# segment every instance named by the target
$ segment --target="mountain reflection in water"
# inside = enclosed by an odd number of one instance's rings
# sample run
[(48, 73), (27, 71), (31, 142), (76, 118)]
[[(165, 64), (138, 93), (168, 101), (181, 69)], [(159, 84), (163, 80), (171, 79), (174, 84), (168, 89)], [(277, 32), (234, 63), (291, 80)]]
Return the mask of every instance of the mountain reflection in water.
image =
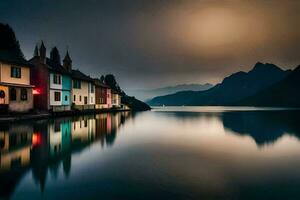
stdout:
[(172, 110), (162, 109), (134, 114), (128, 112), (77, 117), (40, 120), (30, 123), (26, 122), (22, 123), (0, 124), (0, 198), (21, 199), (57, 199), (67, 198), (78, 199), (156, 199), (299, 199), (300, 195), (297, 191), (300, 186), (300, 140), (300, 125), (298, 121), (300, 114), (298, 110), (277, 110), (233, 109), (207, 108), (201, 112), (201, 108), (172, 108)]

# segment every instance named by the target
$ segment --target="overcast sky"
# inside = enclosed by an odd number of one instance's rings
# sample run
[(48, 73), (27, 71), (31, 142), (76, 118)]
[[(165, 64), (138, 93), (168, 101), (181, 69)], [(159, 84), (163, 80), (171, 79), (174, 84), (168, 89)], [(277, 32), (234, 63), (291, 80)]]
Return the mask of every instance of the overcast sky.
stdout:
[(110, 73), (115, 74), (121, 86), (125, 88), (150, 88), (183, 83), (216, 83), (226, 76), (236, 71), (243, 70), (248, 71), (257, 61), (274, 63), (285, 68), (293, 68), (300, 64), (300, 1), (294, 0), (279, 1), (273, 0), (234, 0), (228, 1), (222, 0), (93, 0), (0, 0), (0, 22), (9, 23), (15, 31), (27, 59), (32, 58), (34, 46), (42, 39), (49, 49), (56, 45), (59, 49), (63, 58), (68, 46), (73, 62), (73, 67), (93, 76)]

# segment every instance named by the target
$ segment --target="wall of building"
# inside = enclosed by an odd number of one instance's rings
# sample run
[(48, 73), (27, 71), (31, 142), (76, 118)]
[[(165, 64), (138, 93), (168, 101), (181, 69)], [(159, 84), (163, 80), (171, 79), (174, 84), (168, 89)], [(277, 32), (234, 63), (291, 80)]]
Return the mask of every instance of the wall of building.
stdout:
[[(72, 102), (76, 104), (74, 105), (84, 105), (84, 97), (87, 97), (88, 99), (89, 93), (89, 83), (84, 81), (81, 81), (81, 87), (80, 89), (76, 88), (73, 87), (72, 90)], [(74, 95), (76, 96), (75, 101), (74, 100)], [(80, 97), (81, 95), (81, 99), (80, 101)]]
[[(95, 85), (91, 83), (89, 83), (89, 91), (88, 104), (93, 105), (95, 105)], [(93, 91), (92, 89), (93, 87)]]
[(39, 58), (35, 58), (31, 61), (33, 65), (31, 69), (31, 84), (35, 86), (35, 90), (39, 93), (34, 95), (34, 108), (37, 109), (44, 110), (48, 110), (50, 109), (49, 94), (49, 74), (47, 66), (41, 62)]
[[(53, 111), (57, 111), (57, 112), (71, 109), (71, 79), (69, 76), (51, 72), (49, 75), (50, 89), (50, 97), (49, 95), (50, 101), (50, 106)], [(60, 84), (54, 83), (54, 78), (55, 74), (56, 76), (60, 76), (61, 81)], [(59, 92), (60, 94), (60, 101), (55, 101), (55, 92)], [(56, 106), (62, 106), (63, 107), (59, 108)], [(54, 106), (55, 106), (57, 107), (55, 109)]]
[(62, 99), (61, 97), (62, 103), (62, 105), (71, 105), (71, 92), (66, 90), (63, 90), (61, 93), (62, 97), (61, 95)]
[(108, 108), (111, 108), (112, 106), (112, 96), (111, 89), (108, 88), (107, 91), (107, 102), (106, 102), (108, 106)]
[(27, 100), (21, 100), (21, 88), (14, 87), (16, 90), (16, 101), (10, 101), (9, 104), (9, 110), (13, 112), (26, 112), (33, 108), (33, 97), (32, 88), (26, 88), (27, 92)]
[[(22, 84), (29, 85), (30, 83), (30, 68), (28, 67), (16, 65), (12, 65), (0, 62), (0, 82), (10, 83), (17, 84)], [(15, 78), (11, 77), (11, 68), (12, 66), (21, 67), (21, 78)]]
[[(61, 106), (62, 104), (62, 91), (57, 89), (50, 89), (50, 106)], [(60, 101), (55, 101), (55, 94), (56, 92), (60, 93), (60, 97), (61, 97)]]
[(59, 84), (54, 83), (54, 75), (57, 75), (61, 77), (61, 81), (62, 79), (62, 75), (55, 73), (50, 72), (49, 77), (50, 82), (49, 80), (50, 86), (49, 85), (50, 89), (57, 89), (61, 90), (62, 88), (62, 82)]
[(119, 107), (121, 104), (121, 99), (120, 95), (116, 93), (112, 93), (112, 106), (114, 106)]
[(63, 90), (67, 90), (71, 91), (72, 89), (72, 80), (70, 76), (66, 75), (62, 75), (62, 88)]
[[(98, 109), (109, 108), (111, 103), (111, 100), (109, 99), (108, 98), (108, 88), (97, 86), (95, 92), (96, 103), (95, 108)], [(109, 102), (107, 101), (109, 100)]]

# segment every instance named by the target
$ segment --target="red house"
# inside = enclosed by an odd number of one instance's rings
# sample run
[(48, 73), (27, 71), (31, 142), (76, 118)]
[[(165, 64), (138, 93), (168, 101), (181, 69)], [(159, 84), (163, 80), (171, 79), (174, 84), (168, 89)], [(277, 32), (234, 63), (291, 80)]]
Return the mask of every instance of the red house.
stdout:
[(112, 96), (110, 87), (102, 82), (102, 81), (98, 79), (94, 79), (95, 89), (95, 95), (96, 101), (95, 108), (98, 109), (111, 108), (112, 106), (112, 100), (111, 98)]

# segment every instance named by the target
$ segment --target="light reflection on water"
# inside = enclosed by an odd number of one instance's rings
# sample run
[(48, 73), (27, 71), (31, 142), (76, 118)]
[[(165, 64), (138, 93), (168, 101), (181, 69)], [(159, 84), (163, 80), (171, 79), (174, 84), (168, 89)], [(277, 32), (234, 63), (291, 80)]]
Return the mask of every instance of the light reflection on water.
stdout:
[(298, 139), (300, 135), (299, 112), (294, 110), (278, 109), (273, 108), (267, 110), (252, 108), (209, 107), (181, 108), (157, 108), (152, 111), (134, 114), (128, 113), (106, 114), (73, 118), (68, 118), (41, 120), (34, 123), (1, 124), (0, 133), (1, 156), (0, 181), (0, 197), (10, 197), (14, 199), (64, 198), (81, 199), (185, 199), (189, 198), (228, 199), (263, 199), (270, 198), (274, 199), (291, 198), (297, 199), (300, 195), (297, 191), (300, 185), (300, 143)]

